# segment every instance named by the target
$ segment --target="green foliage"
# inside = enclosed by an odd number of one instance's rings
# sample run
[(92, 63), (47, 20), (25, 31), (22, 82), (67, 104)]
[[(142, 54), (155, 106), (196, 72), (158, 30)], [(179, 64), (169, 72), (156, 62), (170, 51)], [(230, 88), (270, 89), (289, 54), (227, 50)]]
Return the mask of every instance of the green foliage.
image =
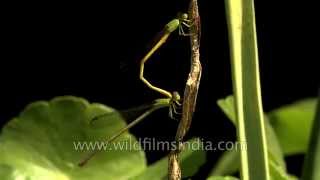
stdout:
[(208, 178), (206, 179), (208, 180), (240, 180), (238, 178), (229, 176), (212, 176)]
[[(304, 135), (297, 135), (300, 133), (306, 133), (306, 131), (300, 131), (300, 127), (292, 124), (296, 123), (305, 129), (310, 129), (311, 127), (310, 120), (312, 123), (312, 118), (310, 118), (314, 115), (316, 104), (316, 99), (306, 99), (292, 104), (281, 107), (270, 112), (265, 115), (265, 120), (266, 134), (268, 146), (270, 175), (272, 179), (281, 180), (297, 179), (297, 178), (287, 174), (284, 162), (284, 154), (281, 153), (283, 149), (288, 152), (287, 146), (288, 142), (292, 142), (290, 149), (306, 149), (305, 144), (309, 141), (309, 137)], [(224, 153), (222, 157), (219, 160), (212, 173), (212, 175), (225, 175), (234, 173), (237, 169), (234, 165), (234, 161), (239, 161), (239, 154), (235, 151), (230, 151)], [(220, 99), (217, 103), (222, 110), (235, 126), (235, 120), (234, 101), (232, 96), (229, 96), (224, 99)], [(278, 129), (274, 129), (274, 125), (278, 125), (277, 121), (284, 122), (279, 124), (286, 124), (290, 127), (282, 126), (282, 129), (276, 128)], [(278, 138), (281, 131), (285, 131), (288, 134), (282, 138)], [(300, 141), (292, 141), (296, 137), (305, 137)], [(288, 115), (291, 111), (294, 115)], [(290, 156), (290, 153), (285, 154)], [(275, 116), (276, 113), (279, 116)], [(270, 121), (274, 123), (270, 123)]]
[[(269, 148), (268, 147), (269, 158), (276, 162), (276, 164), (280, 165), (281, 167), (285, 169), (285, 163), (283, 158), (283, 154), (279, 143), (275, 133), (268, 120), (268, 116), (263, 116), (265, 117), (264, 126), (266, 129), (267, 144)], [(234, 103), (234, 99), (233, 96), (229, 96), (224, 99), (221, 99), (217, 101), (217, 102), (219, 106), (233, 124), (237, 127), (235, 119)]]
[[(95, 143), (103, 142), (105, 138), (112, 135), (122, 128), (126, 126), (125, 122), (120, 113), (109, 107), (95, 103), (91, 104), (81, 98), (67, 96), (55, 98), (49, 102), (43, 101), (35, 102), (26, 107), (24, 111), (17, 117), (11, 120), (2, 130), (0, 137), (0, 179), (9, 180), (27, 179), (30, 180), (54, 180), (89, 179), (93, 180), (108, 179), (150, 179), (151, 175), (157, 179), (162, 179), (167, 173), (167, 163), (165, 158), (147, 168), (145, 155), (136, 139), (128, 133), (124, 134), (110, 146), (100, 152), (83, 167), (77, 165), (80, 160), (85, 157), (89, 151), (76, 149), (74, 143), (80, 142)], [(188, 176), (194, 175), (198, 169), (205, 161), (205, 152), (200, 150), (186, 149), (182, 153), (181, 161), (183, 173)], [(89, 123), (93, 117), (107, 113), (111, 114), (107, 118), (97, 121), (93, 125)]]
[[(185, 148), (180, 155), (180, 159), (182, 172), (182, 176), (184, 177), (188, 177), (192, 176), (198, 171), (199, 167), (205, 163), (206, 159), (206, 155), (204, 150), (199, 149), (199, 150), (191, 148), (193, 147), (191, 146), (186, 146)], [(131, 180), (158, 180), (167, 179), (168, 165), (168, 159), (169, 158), (165, 157), (151, 165), (143, 172), (141, 174)], [(198, 147), (201, 146), (201, 142), (197, 139), (193, 139), (193, 140), (188, 141), (188, 144), (193, 144), (194, 147)]]
[(319, 172), (320, 166), (320, 89), (319, 87), (319, 91), (316, 114), (314, 117), (314, 119), (312, 127), (312, 131), (310, 139), (307, 153), (305, 157), (303, 172), (302, 179), (305, 180), (316, 180), (320, 179), (320, 170)]
[[(84, 151), (76, 150), (74, 146), (74, 142), (94, 142), (102, 140), (126, 125), (120, 114), (109, 120), (108, 125), (92, 128), (88, 122), (95, 116), (102, 113), (116, 113), (114, 109), (98, 104), (90, 104), (84, 99), (73, 97), (60, 97), (54, 99), (49, 102), (41, 101), (30, 104), (19, 116), (11, 120), (3, 129), (0, 138), (0, 167), (5, 167), (6, 171), (10, 174), (11, 179), (25, 179), (36, 180), (45, 179), (49, 180), (78, 179), (101, 179), (102, 176), (106, 179), (126, 179), (134, 176), (142, 172), (146, 167), (146, 159), (143, 151), (139, 150), (107, 150), (101, 152), (82, 168), (77, 166), (78, 161), (89, 151)], [(126, 133), (118, 142), (130, 144), (138, 143), (132, 135)]]
[(287, 155), (291, 155), (301, 153), (305, 153), (307, 149), (308, 144), (316, 107), (316, 99), (312, 98), (301, 101), (295, 102), (294, 104), (281, 107), (274, 110), (267, 114), (269, 118), (272, 126), (278, 138), (284, 153)]

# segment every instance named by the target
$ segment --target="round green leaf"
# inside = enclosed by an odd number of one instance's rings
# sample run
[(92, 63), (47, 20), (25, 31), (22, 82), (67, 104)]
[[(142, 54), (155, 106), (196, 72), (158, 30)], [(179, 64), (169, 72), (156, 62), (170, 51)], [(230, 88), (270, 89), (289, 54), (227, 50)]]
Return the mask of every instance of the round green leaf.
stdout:
[[(39, 101), (31, 104), (17, 117), (12, 119), (2, 130), (0, 137), (0, 179), (11, 177), (8, 179), (49, 180), (68, 180), (75, 179), (79, 180), (84, 179), (96, 180), (105, 179), (128, 179), (137, 175), (146, 169), (146, 161), (144, 152), (139, 148), (139, 144), (132, 135), (126, 133), (114, 143), (111, 149), (109, 147), (99, 153), (94, 157), (82, 168), (77, 165), (79, 161), (85, 157), (92, 149), (88, 150), (90, 143), (97, 148), (97, 145), (103, 145), (103, 140), (125, 126), (125, 122), (118, 112), (111, 108), (100, 104), (89, 104), (85, 99), (68, 96), (55, 98), (49, 102)], [(106, 118), (93, 126), (89, 124), (90, 120), (94, 117), (104, 113), (110, 113), (110, 118)], [(80, 144), (83, 148), (81, 151)], [(137, 147), (136, 149), (130, 147)]]

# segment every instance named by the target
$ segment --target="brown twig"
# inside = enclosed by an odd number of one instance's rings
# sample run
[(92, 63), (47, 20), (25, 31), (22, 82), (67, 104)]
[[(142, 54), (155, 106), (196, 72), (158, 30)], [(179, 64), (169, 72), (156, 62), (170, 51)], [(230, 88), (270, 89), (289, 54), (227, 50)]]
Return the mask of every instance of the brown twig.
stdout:
[(190, 127), (192, 119), (193, 114), (195, 110), (198, 91), (201, 75), (201, 71), (202, 69), (200, 61), (200, 54), (199, 50), (200, 46), (200, 18), (198, 10), (197, 0), (191, 0), (189, 7), (189, 11), (188, 13), (191, 20), (193, 22), (190, 28), (191, 57), (191, 67), (186, 84), (184, 94), (182, 113), (182, 117), (178, 127), (175, 139), (178, 149), (174, 150), (169, 154), (168, 177), (169, 180), (181, 180), (181, 170), (179, 164), (179, 154), (183, 145), (183, 139)]

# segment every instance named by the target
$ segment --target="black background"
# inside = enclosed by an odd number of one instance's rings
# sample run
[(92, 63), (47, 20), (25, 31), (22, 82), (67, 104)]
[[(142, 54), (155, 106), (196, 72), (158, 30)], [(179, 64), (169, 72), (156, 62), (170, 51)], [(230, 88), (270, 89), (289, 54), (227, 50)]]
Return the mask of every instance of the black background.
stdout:
[[(150, 90), (138, 79), (139, 60), (147, 50), (146, 46), (157, 32), (180, 11), (187, 11), (188, 0), (162, 0), (160, 1), (108, 1), (104, 4), (81, 2), (19, 3), (7, 5), (3, 17), (1, 41), (0, 88), (0, 121), (2, 125), (15, 116), (30, 102), (38, 100), (48, 100), (59, 95), (71, 95), (83, 97), (92, 102), (100, 102), (119, 109), (132, 108), (162, 96)], [(317, 5), (294, 2), (287, 3), (273, 0), (269, 1), (256, 1), (256, 15), (261, 77), (262, 94), (264, 110), (268, 111), (296, 100), (317, 95), (318, 79), (317, 30), (316, 11), (310, 10)], [(203, 71), (198, 100), (198, 105), (188, 137), (200, 137), (207, 141), (234, 140), (235, 130), (216, 105), (216, 100), (232, 93), (227, 30), (223, 1), (209, 1), (199, 0), (199, 5), (202, 24), (201, 57)], [(182, 94), (189, 69), (190, 54), (189, 49), (189, 39), (173, 33), (164, 47), (159, 50), (146, 65), (146, 77), (155, 84), (171, 91), (177, 90)], [(140, 137), (154, 137), (164, 140), (173, 138), (178, 122), (168, 119), (166, 110), (160, 110), (132, 129), (132, 133)], [(201, 168), (199, 178), (205, 178), (221, 152), (208, 152), (207, 165)], [(302, 156), (287, 158), (290, 172), (299, 175), (302, 162)], [(149, 152), (146, 153), (150, 164), (166, 154), (166, 152)]]

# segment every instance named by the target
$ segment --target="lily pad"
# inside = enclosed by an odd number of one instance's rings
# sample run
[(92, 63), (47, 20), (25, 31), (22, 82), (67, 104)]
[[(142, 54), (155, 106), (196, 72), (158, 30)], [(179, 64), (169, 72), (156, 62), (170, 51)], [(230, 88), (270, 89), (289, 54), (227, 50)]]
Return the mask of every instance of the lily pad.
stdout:
[[(50, 101), (40, 101), (30, 104), (19, 116), (14, 118), (5, 125), (0, 134), (0, 179), (45, 180), (70, 180), (75, 179), (79, 180), (84, 179), (96, 180), (105, 179), (127, 179), (137, 176), (146, 169), (146, 159), (144, 154), (135, 138), (127, 132), (114, 143), (117, 147), (104, 149), (94, 157), (83, 167), (79, 167), (77, 164), (93, 147), (98, 148), (97, 144), (101, 145), (105, 139), (126, 125), (124, 120), (118, 112), (111, 108), (97, 103), (90, 104), (85, 99), (69, 96), (55, 98)], [(107, 122), (93, 127), (88, 123), (92, 118), (102, 113), (109, 113), (113, 114), (112, 118), (109, 118)], [(139, 147), (137, 148), (126, 148), (128, 147)]]

